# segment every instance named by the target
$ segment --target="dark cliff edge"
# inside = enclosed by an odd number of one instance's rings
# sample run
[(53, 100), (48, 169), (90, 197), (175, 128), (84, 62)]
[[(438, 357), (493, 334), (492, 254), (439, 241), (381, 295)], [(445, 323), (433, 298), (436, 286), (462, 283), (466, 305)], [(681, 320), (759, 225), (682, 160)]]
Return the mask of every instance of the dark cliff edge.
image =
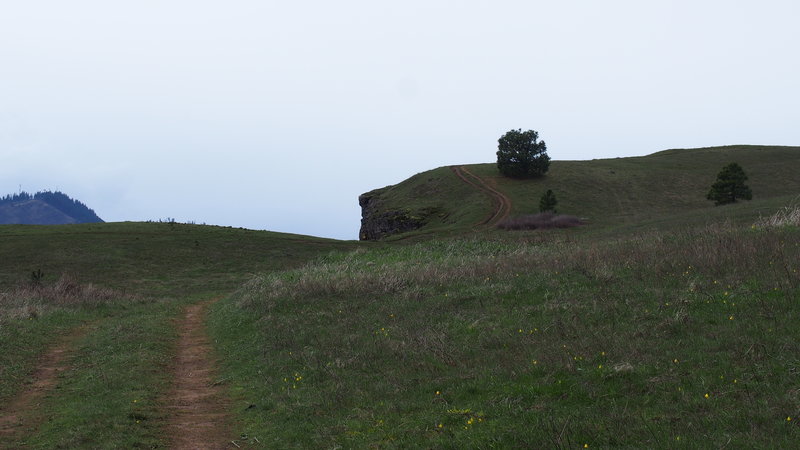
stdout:
[(359, 196), (359, 204), (362, 209), (362, 214), (361, 225), (359, 236), (359, 240), (379, 240), (389, 236), (415, 230), (421, 228), (425, 223), (424, 217), (413, 215), (409, 210), (397, 210), (387, 209), (384, 202), (379, 195), (387, 190), (386, 188), (374, 190)]
[(414, 175), (400, 183), (373, 190), (360, 195), (358, 199), (362, 212), (361, 228), (359, 235), (360, 240), (373, 241), (396, 237), (407, 234), (431, 233), (452, 228), (454, 221), (458, 219), (451, 216), (462, 208), (449, 200), (453, 198), (466, 199), (474, 189), (456, 177), (450, 167), (441, 167)]
[[(440, 206), (434, 205), (421, 205), (417, 203), (417, 208), (401, 207), (396, 207), (403, 204), (395, 199), (390, 199), (396, 192), (397, 186), (388, 186), (359, 195), (359, 204), (362, 209), (361, 229), (359, 235), (359, 240), (370, 241), (380, 240), (395, 235), (417, 230), (429, 224), (432, 219), (440, 219), (448, 217)], [(414, 195), (411, 200), (419, 200), (418, 196)]]

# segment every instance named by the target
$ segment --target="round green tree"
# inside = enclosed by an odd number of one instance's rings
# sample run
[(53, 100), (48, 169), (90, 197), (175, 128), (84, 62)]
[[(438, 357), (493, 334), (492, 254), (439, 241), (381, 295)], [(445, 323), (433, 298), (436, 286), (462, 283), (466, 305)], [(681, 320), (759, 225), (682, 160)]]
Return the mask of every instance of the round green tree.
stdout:
[(549, 170), (550, 159), (546, 152), (546, 142), (538, 140), (539, 136), (537, 132), (533, 130), (523, 131), (519, 129), (507, 131), (498, 141), (497, 164), (500, 173), (505, 176), (517, 178), (530, 178), (544, 175)]
[(715, 182), (707, 195), (707, 199), (715, 201), (715, 205), (722, 205), (736, 202), (737, 199), (744, 199), (748, 200), (752, 199), (752, 193), (749, 187), (744, 183), (748, 178), (742, 168), (737, 163), (733, 162), (724, 167), (719, 173)]
[(542, 196), (539, 203), (539, 208), (540, 212), (545, 212), (549, 211), (554, 213), (556, 212), (555, 208), (557, 204), (557, 200), (555, 195), (552, 190), (548, 189)]

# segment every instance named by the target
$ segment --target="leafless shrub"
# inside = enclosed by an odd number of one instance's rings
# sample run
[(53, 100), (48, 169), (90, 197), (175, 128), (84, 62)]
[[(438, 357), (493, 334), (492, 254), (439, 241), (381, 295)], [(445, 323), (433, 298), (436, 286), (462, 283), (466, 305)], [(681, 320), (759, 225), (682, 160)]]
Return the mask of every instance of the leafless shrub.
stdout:
[(781, 209), (771, 216), (767, 217), (761, 218), (754, 224), (754, 228), (773, 228), (791, 226), (800, 227), (800, 206), (789, 206)]
[(622, 362), (614, 365), (612, 367), (615, 372), (630, 372), (634, 371), (634, 366), (628, 362)]
[(539, 229), (568, 228), (578, 226), (585, 223), (577, 217), (569, 215), (557, 215), (551, 212), (544, 212), (536, 214), (519, 216), (507, 219), (498, 224), (499, 228), (507, 230), (528, 230)]
[(19, 285), (10, 292), (0, 294), (0, 311), (5, 318), (33, 318), (55, 309), (91, 307), (96, 307), (120, 300), (135, 300), (135, 297), (117, 292), (111, 289), (88, 284), (80, 284), (72, 277), (68, 275), (62, 275), (60, 279), (54, 283), (49, 285), (28, 283)]

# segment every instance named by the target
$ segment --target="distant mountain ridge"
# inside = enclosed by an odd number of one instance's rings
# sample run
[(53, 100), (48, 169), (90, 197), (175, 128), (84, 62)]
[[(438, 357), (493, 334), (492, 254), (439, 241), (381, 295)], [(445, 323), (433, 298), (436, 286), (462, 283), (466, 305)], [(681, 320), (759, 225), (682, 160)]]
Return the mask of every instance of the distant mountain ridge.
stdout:
[(49, 225), (85, 223), (96, 223), (103, 222), (92, 209), (88, 208), (85, 204), (59, 191), (41, 191), (34, 194), (24, 192), (8, 195), (0, 198), (0, 224), (16, 224)]

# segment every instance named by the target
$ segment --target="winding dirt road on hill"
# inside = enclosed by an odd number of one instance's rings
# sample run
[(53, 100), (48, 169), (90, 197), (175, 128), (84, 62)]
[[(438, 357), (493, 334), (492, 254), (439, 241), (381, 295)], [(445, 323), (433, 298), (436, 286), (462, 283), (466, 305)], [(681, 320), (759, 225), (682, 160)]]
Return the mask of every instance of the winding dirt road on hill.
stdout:
[(484, 192), (491, 197), (494, 209), (491, 214), (486, 219), (474, 224), (477, 226), (495, 226), (509, 216), (512, 207), (512, 203), (509, 197), (492, 186), (489, 185), (486, 181), (470, 172), (465, 166), (449, 166), (455, 175), (468, 184)]
[(41, 403), (45, 396), (55, 388), (60, 374), (70, 369), (67, 361), (74, 352), (75, 343), (87, 334), (90, 325), (84, 325), (77, 328), (61, 339), (41, 357), (31, 378), (31, 384), (25, 388), (0, 408), (0, 448), (17, 448), (14, 444), (22, 438), (24, 434), (29, 434), (36, 429), (45, 417), (41, 410)]
[(211, 449), (232, 448), (230, 420), (228, 416), (229, 404), (221, 386), (216, 382), (211, 342), (206, 333), (204, 321), (208, 307), (217, 299), (188, 306), (185, 311), (185, 316), (178, 326), (179, 335), (173, 372), (173, 385), (168, 395), (167, 402), (168, 417), (166, 431), (171, 440), (169, 448), (177, 449)]

